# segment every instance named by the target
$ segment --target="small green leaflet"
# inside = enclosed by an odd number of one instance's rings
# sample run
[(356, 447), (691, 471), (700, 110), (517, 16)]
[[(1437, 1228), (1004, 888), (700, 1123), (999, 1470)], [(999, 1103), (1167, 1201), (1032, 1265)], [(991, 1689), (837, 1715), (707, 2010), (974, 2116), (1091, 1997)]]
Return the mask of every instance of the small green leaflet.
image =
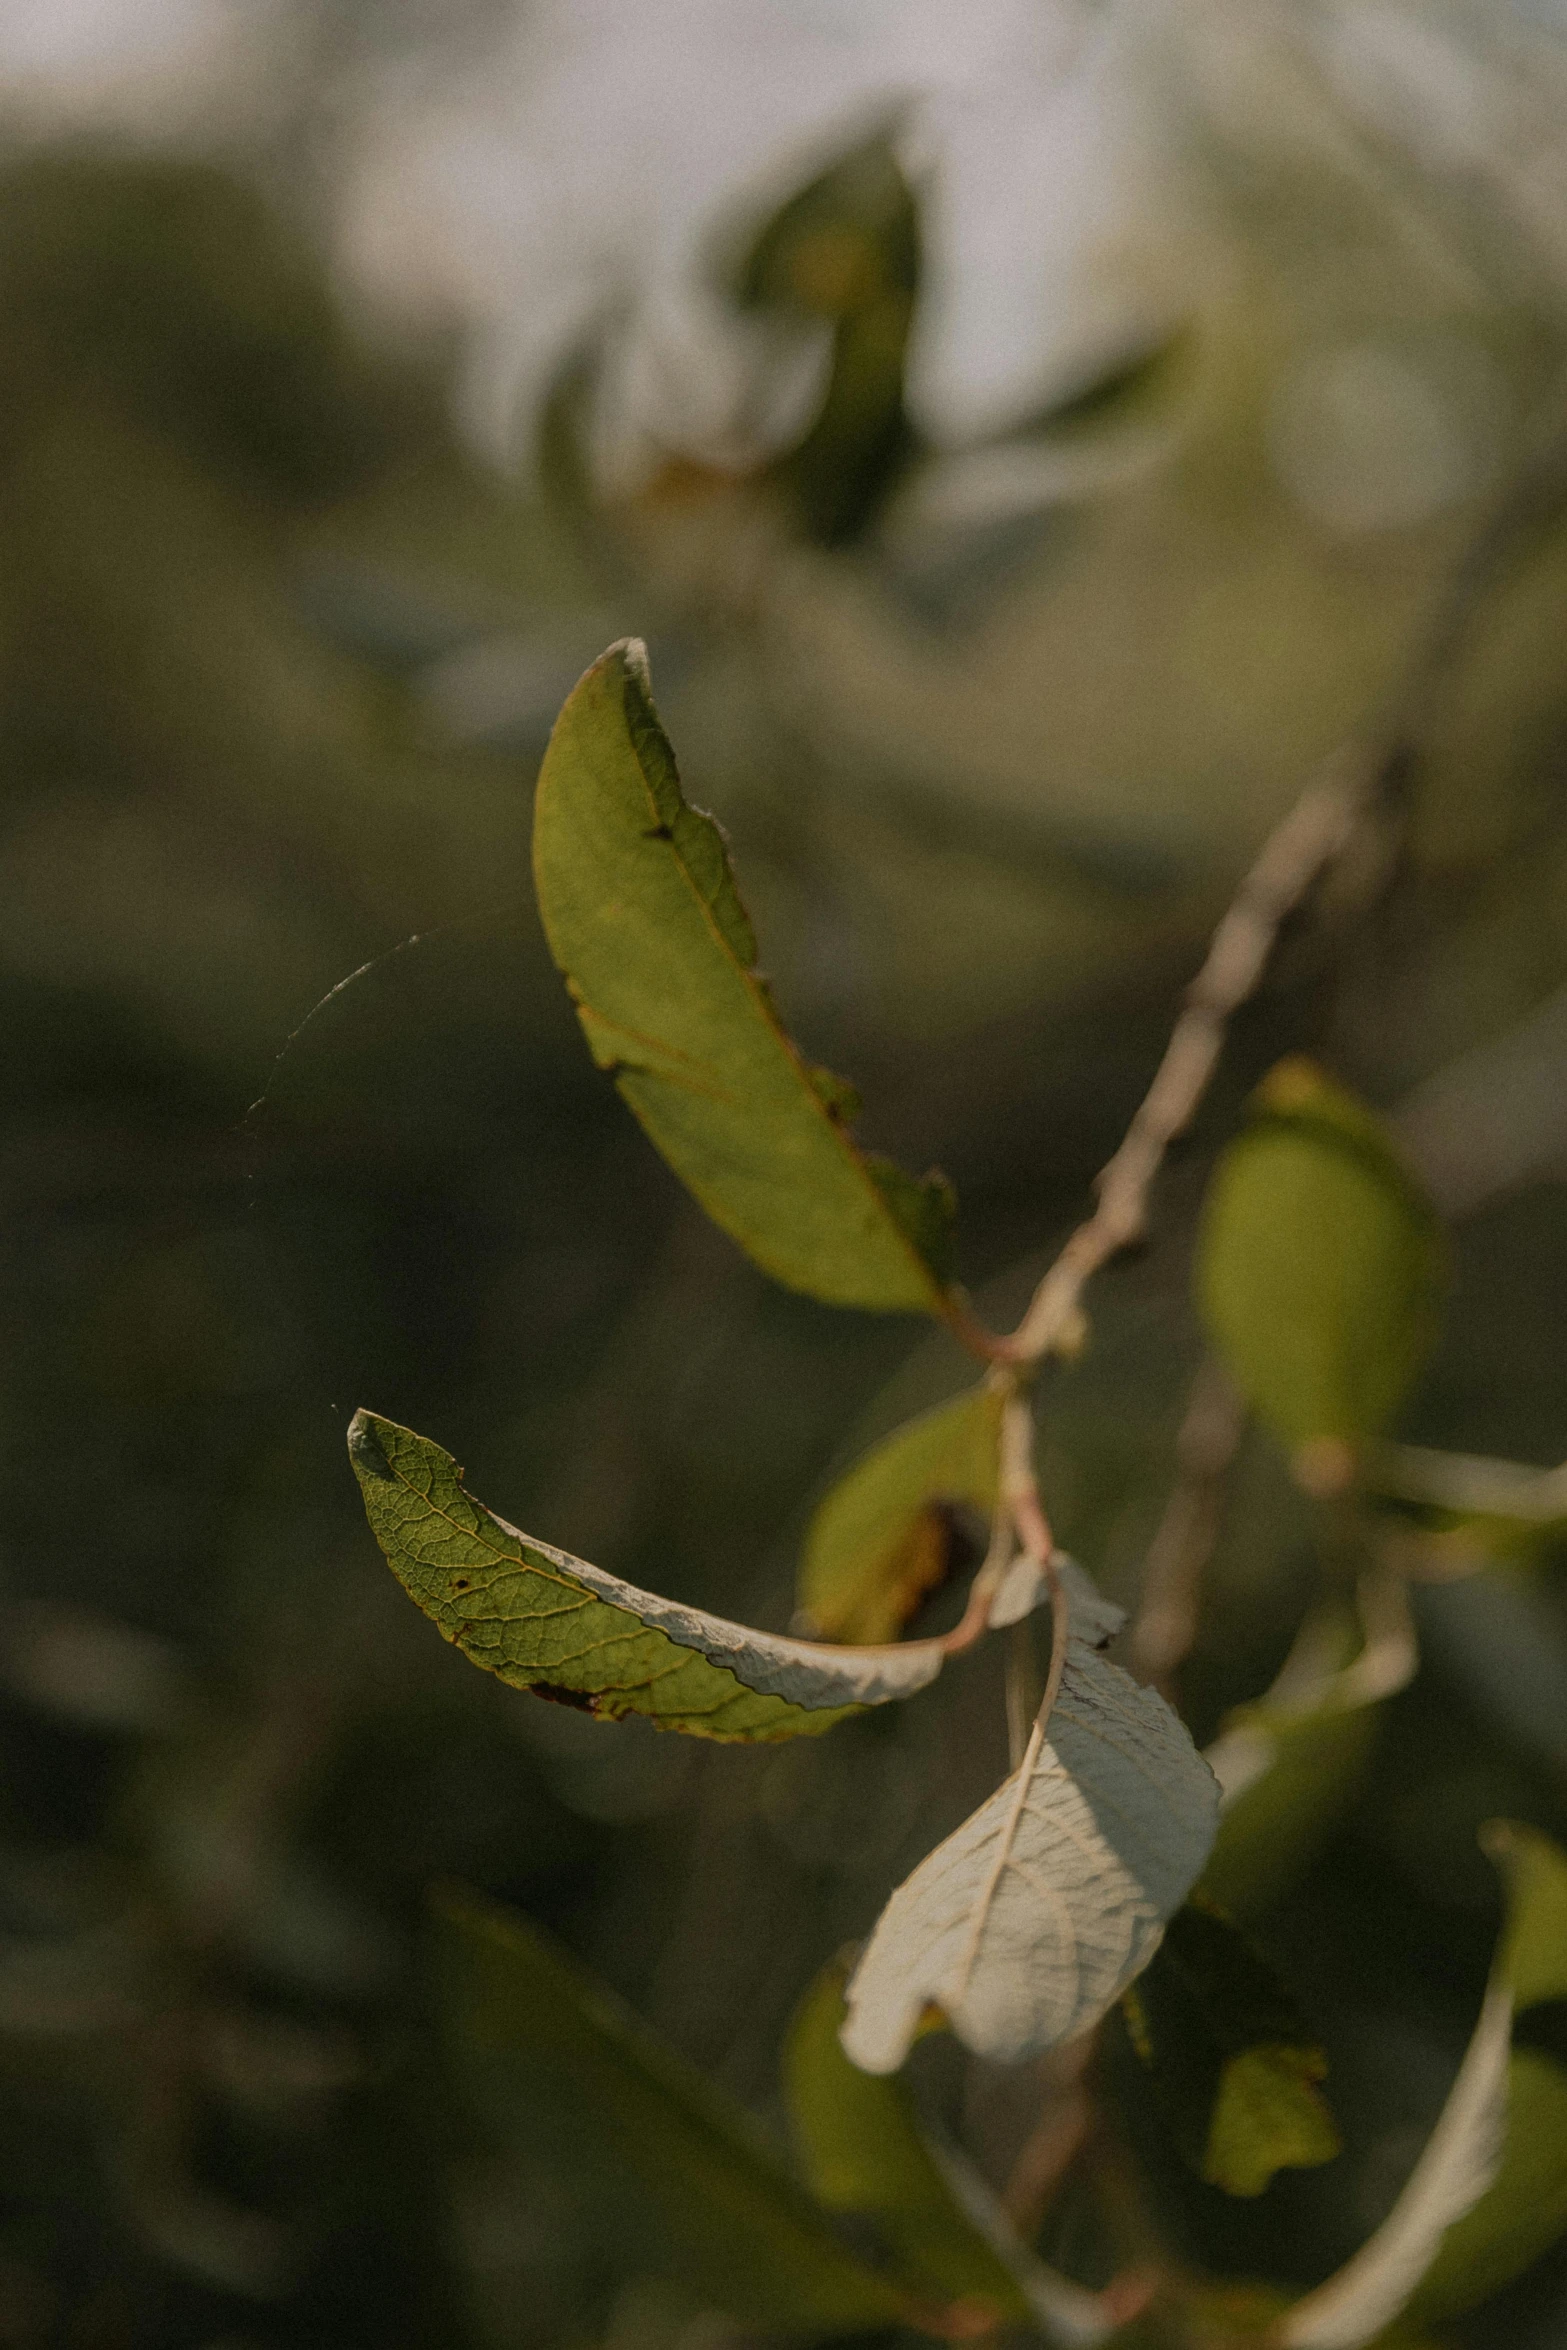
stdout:
[(916, 1178), (859, 1150), (848, 1131), (853, 1089), (806, 1064), (783, 1028), (755, 966), (756, 944), (716, 823), (684, 801), (672, 750), (653, 711), (644, 648), (630, 640), (610, 648), (588, 671), (563, 706), (540, 771), (535, 808), (534, 872), (543, 925), (596, 1062), (609, 1071), (653, 1142), (709, 1215), (775, 1280), (835, 1305), (943, 1314), (953, 1199), (943, 1177)]
[(1359, 1586), (1359, 1627), (1348, 1610), (1331, 1603), (1307, 1618), (1275, 1682), (1261, 1700), (1234, 1710), (1205, 1754), (1221, 1788), (1220, 1830), (1198, 1889), (1204, 1900), (1242, 1921), (1260, 1914), (1302, 1874), (1355, 1796), (1379, 1730), (1381, 1702), (1409, 1683), (1417, 1663), (1416, 1645), (1403, 1582), (1392, 1575), (1367, 1575)]
[(1435, 1216), (1371, 1113), (1307, 1061), (1282, 1062), (1256, 1092), (1248, 1125), (1222, 1155), (1209, 1188), (1198, 1258), (1199, 1304), (1211, 1336), (1241, 1394), (1297, 1458), (1304, 1483), (1343, 1483), (1359, 1447), (1381, 1432), (1409, 1389), (1436, 1336), (1445, 1268), (1443, 1237)]
[(873, 1642), (892, 1640), (945, 1573), (949, 1538), (938, 1504), (964, 1502), (988, 1517), (995, 1504), (1004, 1393), (986, 1383), (917, 1417), (886, 1437), (852, 1467), (819, 1504), (807, 1534), (798, 1585), (800, 1611), (816, 1635), (829, 1640)]
[(1286, 1987), (1267, 1960), (1226, 1918), (1201, 1902), (1188, 1902), (1171, 1920), (1164, 1941), (1145, 1972), (1121, 2000), (1131, 2039), (1176, 2146), (1199, 2176), (1236, 2197), (1261, 2194), (1279, 2169), (1319, 2166), (1341, 2151), (1336, 2127), (1317, 2087), (1328, 2069)]
[(1506, 1882), (1509, 1912), (1476, 2028), (1442, 2113), (1392, 2212), (1352, 2261), (1290, 2309), (1273, 2338), (1281, 2350), (1358, 2350), (1403, 2313), (1418, 2325), (1458, 2316), (1511, 2281), (1567, 2228), (1567, 2073), (1553, 2058), (1518, 2042), (1513, 2018), (1567, 1997), (1567, 1856), (1537, 1829), (1496, 1821), (1483, 1837)]
[(935, 1678), (945, 1659), (938, 1641), (856, 1649), (821, 1646), (755, 1631), (634, 1588), (602, 1570), (519, 1532), (468, 1495), (453, 1457), (427, 1439), (362, 1409), (351, 1423), (348, 1442), (371, 1526), (393, 1571), (438, 1630), (470, 1659), (514, 1687), (544, 1690), (609, 1719), (643, 1713), (661, 1727), (731, 1742), (771, 1741), (820, 1732), (865, 1707), (908, 1696)]
[(437, 1907), (435, 1954), (440, 2017), (453, 2064), (470, 2102), (501, 2142), (517, 2134), (570, 2189), (574, 2206), (594, 2221), (605, 2254), (628, 2274), (668, 2274), (745, 2325), (798, 2333), (856, 2332), (921, 2322), (911, 2297), (845, 2249), (829, 2220), (778, 2159), (749, 2116), (520, 1918), (468, 1896), (449, 1895)]
[(875, 2073), (892, 2072), (902, 2063), (928, 2006), (942, 2008), (958, 2038), (977, 2054), (1017, 2062), (1091, 2028), (1147, 1963), (1211, 1850), (1219, 1788), (1171, 1708), (1097, 1653), (1122, 1620), (1072, 1562), (1062, 1559), (1058, 1568), (1068, 1603), (1067, 1658), (1052, 1712), (1035, 1729), (1018, 1771), (922, 1862), (889, 1899), (849, 1985), (844, 2044), (852, 2061)]

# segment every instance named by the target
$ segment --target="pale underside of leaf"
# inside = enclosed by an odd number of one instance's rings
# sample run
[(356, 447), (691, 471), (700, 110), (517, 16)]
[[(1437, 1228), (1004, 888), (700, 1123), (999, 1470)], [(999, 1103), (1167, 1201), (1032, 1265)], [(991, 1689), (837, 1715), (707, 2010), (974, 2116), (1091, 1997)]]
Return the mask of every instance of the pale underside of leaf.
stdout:
[(1440, 2118), (1391, 2213), (1356, 2256), (1323, 2285), (1293, 2305), (1276, 2335), (1284, 2350), (1358, 2350), (1399, 2315), (1435, 2257), (1446, 2229), (1474, 2205), (1492, 2180), (1500, 2157), (1506, 2122), (1506, 2086), (1513, 2002), (1509, 1986), (1498, 1980), (1489, 1988), (1475, 2033)]
[(663, 1727), (727, 1741), (769, 1741), (822, 1731), (851, 1712), (913, 1694), (937, 1676), (945, 1656), (935, 1640), (859, 1650), (814, 1644), (757, 1631), (646, 1592), (512, 1527), (466, 1493), (457, 1464), (439, 1445), (363, 1410), (350, 1427), (349, 1444), (371, 1525), (394, 1573), (434, 1625), (472, 1661), (517, 1688), (548, 1688), (609, 1719), (641, 1713)]
[[(1567, 2116), (1567, 2101), (1550, 2094), (1557, 2082), (1536, 2082), (1530, 2071), (1551, 2061), (1510, 2047), (1514, 2011), (1567, 1994), (1567, 1858), (1539, 1831), (1493, 1821), (1482, 1838), (1508, 1882), (1509, 1914), (1475, 2032), (1433, 2133), (1387, 2218), (1351, 2262), (1289, 2310), (1275, 2337), (1282, 2350), (1359, 2350), (1412, 2303), (1421, 2319), (1458, 2313), (1507, 2280), (1550, 2239), (1549, 2222), (1567, 2203), (1567, 2146), (1552, 2160), (1539, 2145), (1514, 2146), (1515, 2130), (1556, 2126)], [(1520, 2213), (1509, 2205), (1509, 2179), (1515, 2193), (1526, 2188), (1539, 2209)]]
[(580, 680), (562, 711), (540, 772), (535, 805), (534, 865), (539, 904), (552, 954), (566, 978), (594, 1059), (609, 1071), (655, 1145), (712, 1218), (776, 1280), (835, 1304), (942, 1314), (945, 1282), (934, 1261), (950, 1216), (950, 1194), (938, 1178), (923, 1185), (859, 1151), (842, 1122), (850, 1091), (807, 1065), (782, 1027), (754, 964), (755, 943), (716, 824), (684, 801), (672, 752), (653, 711), (643, 648), (631, 641), (611, 648)]
[(893, 1893), (851, 1983), (844, 2045), (854, 2062), (876, 2073), (901, 2064), (927, 2004), (942, 2008), (959, 2038), (978, 2053), (1004, 2061), (1018, 2061), (1090, 2029), (1146, 1964), (1211, 1849), (1217, 1814), (1217, 1784), (1175, 1715), (1155, 1693), (1139, 1687), (1083, 1641), (1073, 1637), (1047, 1732), (1034, 1740), (1021, 1768)]

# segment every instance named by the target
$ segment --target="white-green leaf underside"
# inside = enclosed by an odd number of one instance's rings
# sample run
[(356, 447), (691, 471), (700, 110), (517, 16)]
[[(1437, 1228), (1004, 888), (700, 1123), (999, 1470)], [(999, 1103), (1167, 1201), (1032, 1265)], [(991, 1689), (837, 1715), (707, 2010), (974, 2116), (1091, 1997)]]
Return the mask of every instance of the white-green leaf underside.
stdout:
[[(1073, 1633), (1046, 1734), (1037, 1734), (1020, 1770), (920, 1865), (888, 1901), (849, 1987), (844, 2046), (854, 2062), (874, 2073), (901, 2065), (927, 2006), (938, 2006), (966, 2046), (1000, 2061), (1019, 2061), (1090, 2029), (1146, 1964), (1208, 1856), (1217, 1823), (1218, 1785), (1173, 1711)], [(1106, 1638), (1116, 1619), (1077, 1569), (1064, 1574), (1074, 1615), (1096, 1639)]]

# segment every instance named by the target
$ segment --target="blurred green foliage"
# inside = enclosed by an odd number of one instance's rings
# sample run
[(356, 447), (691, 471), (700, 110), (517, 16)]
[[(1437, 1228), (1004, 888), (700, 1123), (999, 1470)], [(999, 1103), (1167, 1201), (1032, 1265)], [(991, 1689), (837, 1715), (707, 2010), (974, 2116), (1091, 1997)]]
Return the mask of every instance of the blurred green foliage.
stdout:
[[(892, 524), (913, 451), (896, 386), (915, 286), (918, 225), (883, 164), (805, 198), (749, 290), (837, 321), (836, 407), (777, 480), (572, 531), (456, 447), (443, 359), (378, 351), (346, 325), (309, 243), (219, 169), (40, 153), (0, 178), (0, 885), (5, 1544), (0, 1722), (0, 2328), (20, 2345), (586, 2344), (676, 2350), (712, 2321), (587, 2243), (569, 2130), (533, 2168), (481, 2138), (440, 2089), (416, 1950), (427, 1884), (455, 1874), (540, 1918), (724, 2088), (774, 2122), (777, 2047), (801, 1990), (1005, 1770), (998, 1660), (979, 1653), (905, 1709), (772, 1754), (696, 1756), (491, 1686), (433, 1639), (379, 1564), (340, 1461), (347, 1414), (362, 1395), (441, 1436), (549, 1537), (728, 1615), (783, 1624), (810, 1495), (832, 1466), (961, 1383), (958, 1349), (778, 1294), (687, 1208), (584, 1053), (533, 913), (526, 866), (531, 780), (564, 687), (612, 634), (651, 629), (694, 796), (726, 813), (810, 1048), (863, 1072), (880, 1146), (953, 1172), (967, 1203), (966, 1277), (1002, 1322), (1124, 1127), (1241, 847), (1390, 672), (1406, 619), (1471, 518), (1342, 546), (1292, 511), (1266, 470), (1263, 386), (1295, 334), (1286, 273), (1258, 265), (1171, 389), (1207, 402), (1164, 469), (1070, 503), (976, 583), (968, 555), (932, 566)], [(1234, 1062), (1164, 1195), (1156, 1246), (1101, 1287), (1091, 1348), (1044, 1383), (1043, 1465), (1059, 1537), (1127, 1593), (1167, 1492), (1182, 1396), (1198, 1355), (1185, 1269), (1206, 1167), (1250, 1083), (1285, 1049), (1326, 1049), (1379, 1102), (1562, 982), (1560, 548), (1544, 540), (1491, 603), (1435, 717), (1413, 859), (1390, 918), (1335, 977), (1307, 945), (1240, 1025)], [(1477, 1584), (1461, 1636), (1418, 1594), (1427, 1668), (1354, 1744), (1344, 1797), (1253, 1920), (1326, 2048), (1346, 2156), (1240, 2204), (1195, 2177), (1152, 2120), (1139, 2147), (1161, 2226), (1208, 2271), (1306, 2285), (1349, 2252), (1388, 2203), (1438, 2105), (1484, 1981), (1498, 1906), (1472, 1832), (1499, 1811), (1567, 1832), (1567, 1614), (1550, 1541), (1527, 1571), (1529, 1672), (1518, 1670), (1510, 1591)], [(1458, 1235), (1449, 1323), (1399, 1431), (1422, 1442), (1548, 1460), (1567, 1454), (1562, 1188), (1492, 1201)], [(1268, 1685), (1318, 1587), (1347, 1572), (1264, 1436), (1243, 1448), (1182, 1694), (1200, 1735)], [(700, 591), (760, 498), (779, 514), (794, 597), (764, 656)], [(1035, 2091), (929, 2051), (932, 2100), (999, 2187), (1033, 2124)], [(1558, 2330), (1563, 2274), (1547, 2260), (1471, 2336), (1546, 2350)], [(1069, 2187), (1038, 2241), (1077, 2274), (1106, 2262), (1104, 2215)], [(1497, 352), (1537, 392), (1557, 330), (1485, 317)], [(523, 682), (494, 726), (471, 714), (483, 655)], [(874, 264), (841, 240), (861, 198), (882, 225)], [(887, 611), (920, 614), (915, 661)]]

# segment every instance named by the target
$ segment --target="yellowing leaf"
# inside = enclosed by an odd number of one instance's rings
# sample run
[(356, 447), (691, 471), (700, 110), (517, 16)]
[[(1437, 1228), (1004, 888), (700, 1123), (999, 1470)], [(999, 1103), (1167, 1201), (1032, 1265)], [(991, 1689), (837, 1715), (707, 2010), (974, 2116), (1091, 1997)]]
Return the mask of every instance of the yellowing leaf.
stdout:
[(1406, 1394), (1436, 1335), (1445, 1259), (1437, 1220), (1371, 1113), (1307, 1062), (1280, 1064), (1255, 1095), (1249, 1124), (1219, 1159), (1206, 1201), (1198, 1267), (1199, 1303), (1210, 1333), (1240, 1393), (1312, 1474), (1312, 1464), (1329, 1464), (1335, 1480), (1360, 1445), (1380, 1433)]
[(820, 1732), (856, 1710), (910, 1695), (936, 1677), (945, 1658), (937, 1640), (858, 1649), (813, 1644), (760, 1632), (636, 1589), (602, 1570), (519, 1532), (468, 1495), (453, 1457), (425, 1438), (362, 1410), (350, 1425), (349, 1446), (372, 1528), (398, 1580), (446, 1638), (509, 1685), (552, 1693), (608, 1719), (643, 1713), (660, 1726), (724, 1741), (771, 1741)]
[(784, 2075), (789, 2108), (809, 2184), (828, 2209), (872, 2222), (902, 2281), (925, 2295), (964, 2305), (979, 2323), (1041, 2329), (1049, 2341), (1088, 2345), (1106, 2338), (1114, 2323), (1101, 2298), (1042, 2265), (1016, 2235), (984, 2185), (949, 2148), (938, 2148), (923, 2129), (911, 2090), (902, 2076), (871, 2075), (852, 2065), (841, 2047), (846, 1969), (834, 1961), (818, 1976), (794, 2017), (785, 2050)]
[(1359, 2350), (1406, 2310), (1416, 2324), (1459, 2315), (1519, 2273), (1567, 2227), (1567, 2076), (1551, 2057), (1512, 2044), (1514, 2014), (1567, 1996), (1567, 1857), (1542, 1833), (1513, 1823), (1493, 1823), (1484, 1840), (1507, 1880), (1508, 1918), (1474, 2035), (1441, 2115), (1391, 2213), (1352, 2261), (1292, 2307), (1276, 2333), (1281, 2350)]
[(1320, 2052), (1292, 2044), (1253, 2047), (1227, 2059), (1221, 2072), (1202, 2173), (1205, 2180), (1239, 2197), (1260, 2195), (1280, 2169), (1314, 2167), (1333, 2159), (1342, 2150), (1337, 2128), (1317, 2088), (1327, 2069)]
[(552, 954), (566, 977), (587, 1041), (662, 1154), (710, 1216), (775, 1280), (837, 1305), (942, 1314), (953, 1197), (943, 1178), (917, 1179), (858, 1150), (846, 1129), (841, 1081), (809, 1068), (782, 1027), (755, 965), (756, 945), (716, 824), (684, 801), (672, 751), (653, 710), (643, 648), (631, 641), (609, 649), (583, 677), (563, 707), (540, 771), (535, 808), (534, 866), (539, 905)]
[(1178, 2150), (1202, 2179), (1236, 2196), (1257, 2196), (1281, 2168), (1320, 2165), (1340, 2151), (1337, 2130), (1317, 2087), (1328, 2069), (1286, 1986), (1267, 1959), (1225, 1918), (1198, 1900), (1176, 1912), (1160, 1948), (1139, 1981), (1122, 1999), (1133, 2044)]
[(517, 2138), (570, 2190), (573, 2208), (597, 2226), (602, 2254), (631, 2274), (666, 2274), (748, 2326), (817, 2333), (862, 2331), (920, 2322), (913, 2299), (842, 2246), (828, 2219), (781, 2163), (750, 2117), (521, 1919), (471, 1897), (453, 1895), (438, 1906), (436, 1951), (441, 2020), (454, 2065), (469, 2098), (499, 2139)]
[(1403, 1584), (1393, 1577), (1367, 1577), (1360, 1588), (1360, 1627), (1346, 1610), (1332, 1604), (1307, 1618), (1272, 1688), (1261, 1700), (1233, 1711), (1206, 1755), (1222, 1790), (1219, 1832), (1199, 1888), (1204, 1899), (1242, 1921), (1264, 1911), (1305, 1870), (1356, 1794), (1378, 1733), (1380, 1702), (1408, 1683), (1417, 1662), (1415, 1640)]
[[(1219, 1794), (1213, 1776), (1165, 1701), (1107, 1662), (1087, 1640), (1072, 1636), (1049, 1726), (1037, 1726), (1021, 1766), (982, 1807), (927, 1857), (888, 1901), (849, 1987), (845, 2046), (852, 2060), (872, 2072), (892, 2071), (903, 2061), (927, 2003), (940, 2006), (963, 2043), (982, 2055), (1015, 2062), (1089, 2029), (1145, 1966), (1210, 1851)], [(1079, 1568), (1062, 1564), (1071, 1610), (1103, 1638), (1108, 1613)]]
[(807, 1533), (798, 1586), (799, 1606), (816, 1634), (830, 1640), (873, 1642), (892, 1639), (946, 1572), (949, 1532), (935, 1504), (962, 1502), (989, 1516), (996, 1498), (1003, 1393), (985, 1384), (933, 1409), (894, 1431), (853, 1466), (819, 1505)]

